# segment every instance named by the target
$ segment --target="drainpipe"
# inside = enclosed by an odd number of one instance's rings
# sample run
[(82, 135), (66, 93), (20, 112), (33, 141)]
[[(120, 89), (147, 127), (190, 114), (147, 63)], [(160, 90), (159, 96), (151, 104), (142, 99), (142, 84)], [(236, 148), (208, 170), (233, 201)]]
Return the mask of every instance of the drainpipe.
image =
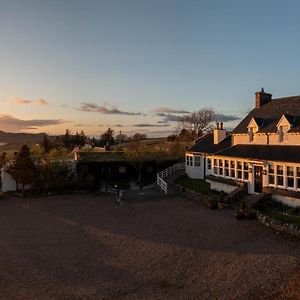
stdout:
[(203, 175), (204, 173), (204, 178), (203, 178), (205, 181), (206, 177), (206, 155), (204, 155), (204, 170)]

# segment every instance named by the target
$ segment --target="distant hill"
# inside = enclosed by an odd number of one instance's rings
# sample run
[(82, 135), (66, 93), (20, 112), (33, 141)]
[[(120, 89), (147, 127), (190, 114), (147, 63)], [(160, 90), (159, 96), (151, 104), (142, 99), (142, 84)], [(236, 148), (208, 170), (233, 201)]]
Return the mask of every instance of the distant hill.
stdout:
[[(0, 143), (23, 143), (28, 142), (28, 143), (32, 142), (36, 143), (40, 142), (43, 138), (45, 134), (46, 133), (39, 133), (35, 134), (29, 133), (15, 133), (5, 132), (0, 130)], [(49, 139), (53, 139), (56, 137), (52, 136), (49, 136), (47, 135)]]

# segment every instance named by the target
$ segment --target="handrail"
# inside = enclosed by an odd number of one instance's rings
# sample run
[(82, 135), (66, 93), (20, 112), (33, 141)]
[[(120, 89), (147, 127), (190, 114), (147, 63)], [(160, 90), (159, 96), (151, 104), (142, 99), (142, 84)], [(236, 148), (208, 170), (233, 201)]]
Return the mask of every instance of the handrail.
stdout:
[(179, 170), (181, 170), (185, 169), (185, 164), (183, 163), (177, 163), (157, 173), (157, 184), (160, 188), (160, 189), (164, 191), (165, 194), (167, 194), (168, 189), (168, 185), (166, 181), (164, 179), (166, 178), (175, 172)]

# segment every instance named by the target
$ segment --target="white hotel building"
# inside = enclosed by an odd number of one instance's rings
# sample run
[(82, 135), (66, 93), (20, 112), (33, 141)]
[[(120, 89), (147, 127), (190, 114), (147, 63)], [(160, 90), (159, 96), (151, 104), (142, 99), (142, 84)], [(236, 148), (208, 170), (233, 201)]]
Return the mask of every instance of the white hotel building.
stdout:
[(266, 192), (271, 193), (273, 198), (292, 206), (300, 206), (300, 96), (273, 99), (271, 94), (262, 91), (256, 93), (255, 107), (229, 135), (224, 128), (222, 123), (217, 123), (217, 127), (213, 132), (209, 133), (198, 140), (186, 152), (186, 173), (190, 178), (199, 179), (204, 179), (210, 183), (212, 189), (230, 192), (240, 186), (244, 188), (249, 194)]

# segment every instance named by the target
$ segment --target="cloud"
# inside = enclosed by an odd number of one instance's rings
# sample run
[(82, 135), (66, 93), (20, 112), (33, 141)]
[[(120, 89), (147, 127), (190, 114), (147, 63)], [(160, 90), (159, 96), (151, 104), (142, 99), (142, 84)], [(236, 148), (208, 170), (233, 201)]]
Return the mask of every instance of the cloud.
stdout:
[(46, 100), (41, 98), (35, 101), (36, 100), (30, 100), (17, 97), (14, 97), (12, 100), (12, 102), (19, 105), (26, 104), (32, 104), (36, 103), (40, 105), (49, 105), (49, 102)]
[(166, 107), (159, 107), (154, 109), (153, 108), (152, 112), (157, 113), (166, 113), (181, 114), (185, 114), (190, 112), (183, 110), (178, 110)]
[(143, 123), (139, 124), (131, 125), (134, 127), (167, 127), (171, 125), (167, 124), (154, 124)]
[(78, 127), (90, 127), (93, 125), (85, 124), (76, 124), (73, 126)]
[(164, 118), (160, 121), (158, 122), (163, 123), (174, 122), (178, 122), (183, 119), (182, 118), (182, 117), (175, 115), (167, 113), (155, 113), (156, 116), (162, 117)]
[(214, 119), (215, 121), (224, 122), (228, 122), (240, 120), (241, 118), (237, 116), (233, 115), (217, 114), (215, 114)]
[(10, 115), (4, 114), (0, 114), (0, 129), (4, 131), (16, 131), (27, 130), (36, 129), (39, 127), (62, 124), (68, 121), (65, 120), (57, 119), (38, 119), (24, 120), (16, 118)]
[(100, 106), (96, 104), (83, 102), (78, 110), (80, 111), (89, 112), (96, 112), (104, 114), (110, 114), (127, 115), (131, 116), (142, 115), (141, 113), (137, 112), (138, 113), (133, 112), (129, 112), (123, 111), (120, 110), (115, 107), (111, 108), (108, 108), (104, 106)]
[(125, 127), (121, 124), (117, 124), (112, 127)]
[(49, 105), (49, 102), (44, 99), (39, 99), (38, 102), (38, 104), (43, 105)]
[(14, 102), (16, 104), (30, 104), (33, 102), (30, 100), (24, 99), (16, 97), (15, 96), (12, 100), (12, 102)]

